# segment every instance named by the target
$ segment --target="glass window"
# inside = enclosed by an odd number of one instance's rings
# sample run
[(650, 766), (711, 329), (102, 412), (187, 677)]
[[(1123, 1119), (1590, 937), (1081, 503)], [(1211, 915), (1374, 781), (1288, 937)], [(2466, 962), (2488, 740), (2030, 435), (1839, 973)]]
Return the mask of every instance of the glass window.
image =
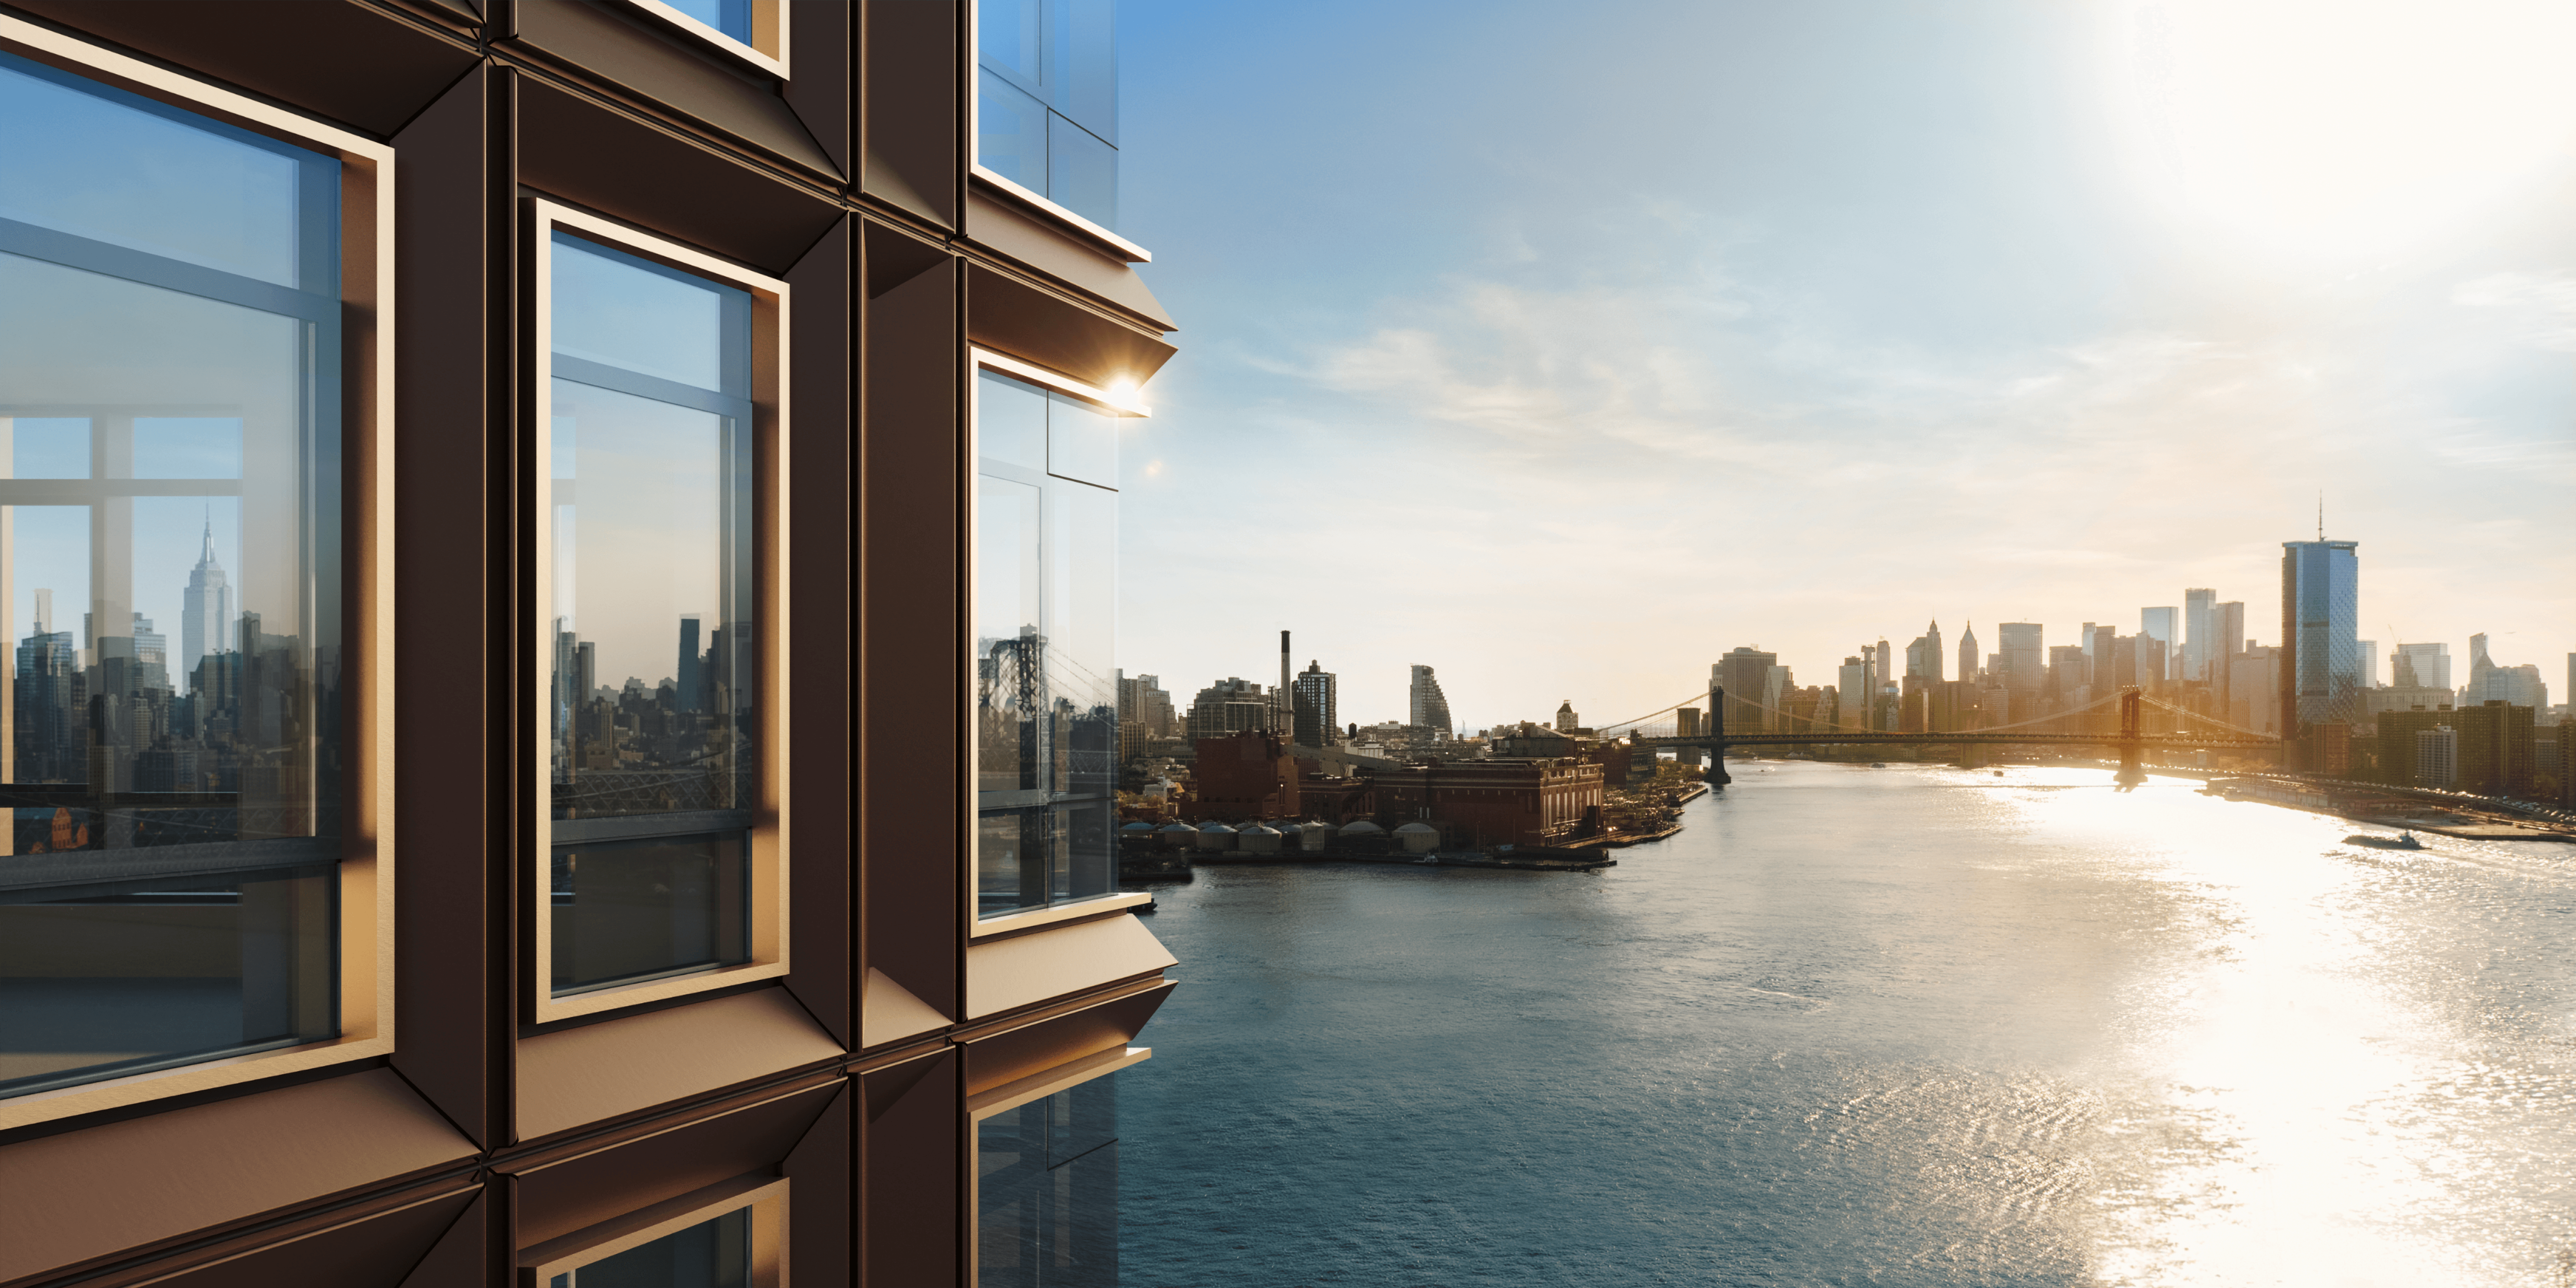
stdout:
[(975, 584), (973, 593), (979, 916), (998, 916), (1114, 893), (1118, 700), (1115, 678), (1117, 527), (1116, 419), (1091, 403), (989, 370), (979, 371)]
[(1117, 68), (1114, 0), (977, 0), (978, 103), (977, 163), (1107, 229), (1117, 225)]
[(749, 1288), (753, 1281), (753, 1208), (746, 1206), (549, 1278), (550, 1288)]
[(753, 41), (753, 17), (751, 0), (664, 0), (675, 10), (745, 44)]
[(342, 788), (340, 162), (3, 54), (0, 58), (0, 356), (0, 624), (13, 664), (0, 708), (0, 785), (11, 823), (0, 831), (0, 1096), (337, 1036), (337, 900)]
[(977, 1288), (1114, 1288), (1118, 1281), (1118, 1207), (1116, 1075), (1111, 1074), (986, 1117), (977, 1122)]
[(552, 234), (548, 541), (551, 977), (555, 996), (750, 961), (750, 851), (762, 729), (756, 588), (755, 441), (750, 384), (751, 294), (558, 231)]

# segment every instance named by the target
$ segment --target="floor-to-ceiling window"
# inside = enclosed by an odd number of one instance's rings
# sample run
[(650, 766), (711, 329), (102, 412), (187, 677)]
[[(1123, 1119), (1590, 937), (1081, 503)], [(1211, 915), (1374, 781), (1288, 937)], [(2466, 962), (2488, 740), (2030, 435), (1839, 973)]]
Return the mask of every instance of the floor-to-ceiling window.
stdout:
[(343, 774), (342, 449), (341, 161), (32, 62), (0, 58), (0, 408), (0, 630), (9, 660), (0, 723), (0, 1095), (19, 1094), (336, 1036)]

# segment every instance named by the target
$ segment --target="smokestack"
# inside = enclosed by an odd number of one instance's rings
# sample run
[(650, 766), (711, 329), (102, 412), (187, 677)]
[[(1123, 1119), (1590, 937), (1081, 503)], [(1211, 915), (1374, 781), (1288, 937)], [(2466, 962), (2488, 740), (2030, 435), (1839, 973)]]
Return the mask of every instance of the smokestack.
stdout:
[(1283, 628), (1281, 632), (1281, 648), (1280, 677), (1276, 701), (1281, 723), (1280, 733), (1293, 738), (1293, 700), (1290, 689), (1291, 682), (1290, 631)]

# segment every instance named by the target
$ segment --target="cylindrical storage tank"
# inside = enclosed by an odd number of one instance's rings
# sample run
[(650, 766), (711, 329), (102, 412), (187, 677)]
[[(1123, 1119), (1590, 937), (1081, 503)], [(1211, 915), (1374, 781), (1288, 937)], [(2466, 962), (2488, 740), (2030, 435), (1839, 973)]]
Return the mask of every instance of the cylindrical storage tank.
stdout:
[(1440, 830), (1424, 822), (1417, 821), (1404, 824), (1395, 829), (1394, 836), (1408, 853), (1423, 854), (1433, 852), (1439, 848), (1441, 837)]
[(1156, 834), (1161, 844), (1173, 848), (1192, 848), (1196, 845), (1197, 829), (1186, 823), (1175, 822), (1160, 829)]
[(1370, 821), (1363, 819), (1344, 825), (1339, 834), (1343, 848), (1355, 854), (1385, 854), (1388, 848), (1388, 839), (1383, 829)]
[(1236, 848), (1239, 837), (1237, 830), (1221, 822), (1210, 822), (1198, 827), (1197, 846), (1201, 851), (1231, 851)]
[(1239, 832), (1239, 844), (1241, 851), (1249, 853), (1272, 854), (1281, 853), (1283, 834), (1270, 826), (1255, 823)]
[(1302, 851), (1312, 853), (1321, 852), (1329, 848), (1338, 829), (1334, 825), (1324, 822), (1310, 822), (1303, 827), (1299, 838)]

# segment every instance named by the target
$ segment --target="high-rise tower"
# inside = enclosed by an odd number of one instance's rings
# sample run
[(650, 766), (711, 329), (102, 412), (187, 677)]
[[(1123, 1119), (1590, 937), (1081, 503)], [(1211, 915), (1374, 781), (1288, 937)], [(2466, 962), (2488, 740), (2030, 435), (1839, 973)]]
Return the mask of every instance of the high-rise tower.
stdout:
[(2358, 694), (2362, 686), (2361, 659), (2357, 629), (2357, 541), (2285, 541), (2282, 569), (2282, 657), (2278, 668), (2282, 699), (2283, 735), (2295, 739), (2305, 737), (2311, 724), (2354, 719), (2358, 714)]
[(1448, 733), (1453, 731), (1450, 710), (1430, 665), (1413, 664), (1411, 670), (1408, 719), (1407, 724), (1416, 729)]
[(181, 656), (177, 674), (182, 684), (188, 683), (205, 654), (232, 649), (233, 595), (226, 572), (216, 558), (211, 539), (211, 519), (209, 510), (202, 539), (201, 556), (191, 572), (183, 596), (180, 627)]

